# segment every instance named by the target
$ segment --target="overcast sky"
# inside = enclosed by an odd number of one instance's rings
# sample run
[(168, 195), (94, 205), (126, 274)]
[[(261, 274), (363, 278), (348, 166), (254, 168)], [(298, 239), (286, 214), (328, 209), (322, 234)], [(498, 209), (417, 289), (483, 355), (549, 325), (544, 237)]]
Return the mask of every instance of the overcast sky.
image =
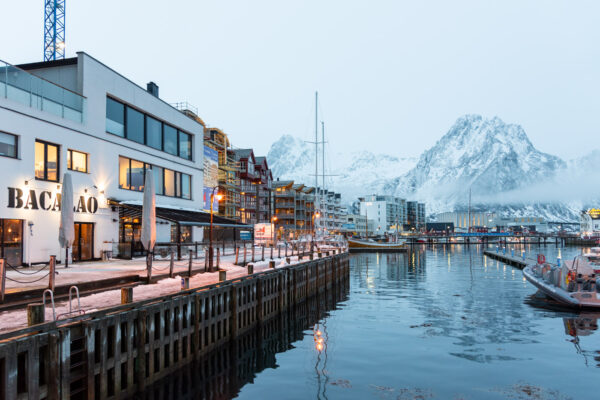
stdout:
[[(236, 147), (254, 147), (258, 153), (265, 154), (273, 141), (286, 133), (309, 139), (314, 133), (314, 91), (318, 89), (322, 102), (321, 109), (330, 146), (343, 151), (367, 149), (402, 156), (417, 156), (441, 137), (461, 114), (476, 113), (522, 125), (537, 149), (567, 158), (579, 156), (597, 147), (600, 104), (600, 44), (600, 1), (452, 0), (287, 1), (277, 0), (161, 0), (67, 0), (67, 57), (74, 56), (77, 50), (86, 52), (142, 86), (151, 79), (160, 86), (160, 96), (168, 102), (187, 101), (196, 106), (207, 124), (225, 129)], [(43, 0), (28, 0), (3, 3), (0, 30), (0, 59), (15, 64), (43, 60)]]

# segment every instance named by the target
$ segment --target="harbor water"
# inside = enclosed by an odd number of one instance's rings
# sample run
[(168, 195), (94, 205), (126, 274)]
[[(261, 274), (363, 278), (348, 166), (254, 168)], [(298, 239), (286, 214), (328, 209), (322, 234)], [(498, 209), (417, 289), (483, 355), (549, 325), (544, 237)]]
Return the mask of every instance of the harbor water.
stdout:
[[(597, 379), (600, 374), (600, 333), (596, 331), (599, 313), (574, 313), (536, 296), (536, 289), (522, 278), (522, 271), (483, 256), (483, 246), (446, 246), (418, 247), (406, 254), (358, 254), (351, 257), (350, 282), (346, 292), (310, 308), (314, 316), (297, 320), (295, 333), (278, 336), (281, 342), (269, 357), (270, 362), (254, 363), (249, 371), (232, 370), (229, 378), (219, 384), (207, 382), (199, 393), (190, 393), (190, 398), (215, 397), (305, 399), (555, 399), (597, 398)], [(531, 257), (543, 252), (549, 261), (557, 258), (560, 250), (553, 246), (525, 248)], [(571, 258), (581, 251), (577, 248), (561, 248), (562, 259)], [(262, 345), (256, 354), (264, 359), (265, 350)]]

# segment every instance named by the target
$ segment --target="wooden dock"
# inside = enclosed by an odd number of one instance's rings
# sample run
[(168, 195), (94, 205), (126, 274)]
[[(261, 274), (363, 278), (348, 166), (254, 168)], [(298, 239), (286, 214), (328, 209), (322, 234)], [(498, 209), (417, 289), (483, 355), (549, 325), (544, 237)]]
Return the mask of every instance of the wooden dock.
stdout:
[(186, 290), (166, 296), (114, 307), (68, 319), (50, 322), (11, 332), (0, 334), (0, 398), (8, 400), (28, 399), (116, 399), (129, 397), (193, 361), (202, 361), (220, 347), (231, 343), (251, 330), (266, 326), (270, 320), (302, 304), (312, 297), (323, 295), (329, 291), (337, 292), (348, 283), (349, 259), (347, 252), (256, 274), (203, 287)]
[(503, 252), (498, 252), (490, 250), (484, 250), (484, 255), (488, 257), (502, 262), (508, 265), (521, 269), (525, 268), (526, 266), (536, 262), (535, 259), (525, 257), (525, 258), (517, 256), (512, 256), (508, 253), (504, 254)]

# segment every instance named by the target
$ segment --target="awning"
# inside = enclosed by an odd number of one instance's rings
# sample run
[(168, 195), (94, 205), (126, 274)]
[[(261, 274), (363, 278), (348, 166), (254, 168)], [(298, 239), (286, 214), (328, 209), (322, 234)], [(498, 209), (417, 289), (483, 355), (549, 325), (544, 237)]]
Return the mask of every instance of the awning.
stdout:
[[(210, 226), (210, 213), (198, 211), (182, 210), (163, 207), (156, 207), (156, 218), (166, 220), (180, 225), (189, 226)], [(112, 203), (120, 208), (119, 213), (121, 217), (141, 218), (142, 212), (142, 206), (133, 204), (124, 204), (111, 200)], [(218, 227), (253, 229), (253, 225), (244, 224), (219, 216), (213, 214), (213, 226)]]

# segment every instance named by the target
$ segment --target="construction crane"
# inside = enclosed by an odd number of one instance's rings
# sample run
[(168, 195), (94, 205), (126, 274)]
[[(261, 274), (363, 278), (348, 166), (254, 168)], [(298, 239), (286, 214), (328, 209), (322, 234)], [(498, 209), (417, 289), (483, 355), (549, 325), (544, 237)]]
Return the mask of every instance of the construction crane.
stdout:
[(65, 58), (65, 0), (45, 0), (44, 23), (44, 61), (50, 61)]

